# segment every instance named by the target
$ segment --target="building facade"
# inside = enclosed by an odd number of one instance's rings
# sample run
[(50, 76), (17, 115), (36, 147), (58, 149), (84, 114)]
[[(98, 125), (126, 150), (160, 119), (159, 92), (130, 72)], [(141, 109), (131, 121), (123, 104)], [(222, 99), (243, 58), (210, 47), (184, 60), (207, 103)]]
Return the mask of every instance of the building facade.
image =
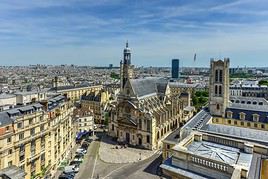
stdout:
[(18, 166), (26, 172), (25, 178), (28, 179), (38, 176), (42, 178), (45, 175), (53, 174), (55, 173), (60, 162), (65, 159), (74, 144), (75, 132), (76, 128), (74, 126), (72, 116), (73, 106), (67, 99), (65, 96), (58, 96), (42, 103), (36, 103), (4, 111), (0, 113), (1, 122), (0, 131), (0, 169), (8, 167), (12, 165)]
[(210, 70), (211, 70), (210, 75), (210, 79), (209, 98), (209, 109), (211, 114), (215, 116), (225, 116), (225, 111), (228, 106), (229, 98), (229, 64), (230, 62), (228, 58), (227, 58), (223, 60), (225, 61), (220, 60), (216, 61), (213, 60), (215, 59), (211, 59), (210, 66)]
[(92, 113), (94, 117), (95, 123), (100, 124), (104, 124), (104, 119), (105, 121), (104, 114), (105, 108), (106, 108), (109, 102), (110, 96), (108, 92), (109, 91), (103, 90), (102, 90), (94, 92), (86, 93), (81, 97), (81, 106), (82, 110), (91, 112)]
[(121, 89), (115, 105), (110, 111), (111, 115), (109, 123), (109, 136), (116, 137), (119, 142), (123, 142), (134, 146), (138, 146), (152, 150), (161, 147), (161, 140), (174, 129), (178, 127), (183, 113), (183, 105), (178, 96), (170, 96), (170, 90), (167, 81), (157, 78), (131, 79), (131, 76), (128, 71), (130, 64), (131, 56), (128, 44), (124, 50), (124, 60), (120, 64), (124, 64), (121, 69)]
[(50, 89), (50, 91), (58, 93), (62, 95), (68, 96), (67, 97), (73, 102), (75, 102), (80, 100), (82, 95), (86, 93), (95, 92), (99, 91), (104, 87), (101, 85), (79, 85), (75, 86), (64, 86), (54, 87)]

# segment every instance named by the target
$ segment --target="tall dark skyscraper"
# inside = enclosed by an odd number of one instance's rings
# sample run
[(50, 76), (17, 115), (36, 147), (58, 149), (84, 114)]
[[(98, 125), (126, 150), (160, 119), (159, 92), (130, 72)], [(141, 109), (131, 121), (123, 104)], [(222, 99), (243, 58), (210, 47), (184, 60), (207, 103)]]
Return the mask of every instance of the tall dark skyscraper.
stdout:
[(178, 79), (179, 77), (179, 59), (172, 59), (172, 66), (171, 77), (175, 79)]

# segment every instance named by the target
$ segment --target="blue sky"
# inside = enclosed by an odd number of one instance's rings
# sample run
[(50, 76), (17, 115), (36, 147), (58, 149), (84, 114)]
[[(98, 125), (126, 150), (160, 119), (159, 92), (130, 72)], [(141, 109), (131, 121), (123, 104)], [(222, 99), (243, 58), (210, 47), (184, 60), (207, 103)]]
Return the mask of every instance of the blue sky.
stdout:
[[(268, 58), (268, 0), (128, 0), (24, 0), (1, 0), (0, 5), (0, 65), (56, 64), (95, 65), (99, 66), (111, 64), (118, 65), (122, 57), (122, 51), (127, 39), (132, 49), (132, 63), (138, 66), (169, 66), (172, 58), (180, 58), (183, 62), (183, 66), (208, 66), (211, 57), (219, 58), (230, 57), (232, 66), (267, 66)], [(193, 62), (194, 53), (197, 53), (197, 61)]]

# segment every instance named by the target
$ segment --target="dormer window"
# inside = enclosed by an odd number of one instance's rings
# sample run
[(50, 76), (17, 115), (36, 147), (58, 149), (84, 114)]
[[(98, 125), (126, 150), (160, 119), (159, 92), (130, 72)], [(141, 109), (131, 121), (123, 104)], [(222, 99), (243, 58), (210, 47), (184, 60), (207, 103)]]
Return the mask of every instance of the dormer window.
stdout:
[(259, 120), (259, 115), (257, 114), (253, 114), (253, 120), (254, 122), (258, 122)]
[(231, 119), (233, 115), (233, 112), (232, 111), (228, 111), (227, 114), (227, 118), (230, 118)]
[(245, 120), (245, 116), (246, 114), (242, 112), (240, 114), (240, 120)]

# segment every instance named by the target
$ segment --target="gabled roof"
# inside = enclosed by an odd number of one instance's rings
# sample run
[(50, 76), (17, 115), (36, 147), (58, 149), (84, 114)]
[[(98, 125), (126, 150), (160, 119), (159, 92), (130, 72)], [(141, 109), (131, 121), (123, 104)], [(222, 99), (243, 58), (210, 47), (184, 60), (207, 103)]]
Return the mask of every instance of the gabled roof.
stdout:
[(133, 89), (134, 94), (139, 98), (152, 95), (156, 95), (158, 93), (164, 93), (166, 89), (168, 83), (162, 78), (144, 78), (142, 79), (130, 79), (130, 83)]

